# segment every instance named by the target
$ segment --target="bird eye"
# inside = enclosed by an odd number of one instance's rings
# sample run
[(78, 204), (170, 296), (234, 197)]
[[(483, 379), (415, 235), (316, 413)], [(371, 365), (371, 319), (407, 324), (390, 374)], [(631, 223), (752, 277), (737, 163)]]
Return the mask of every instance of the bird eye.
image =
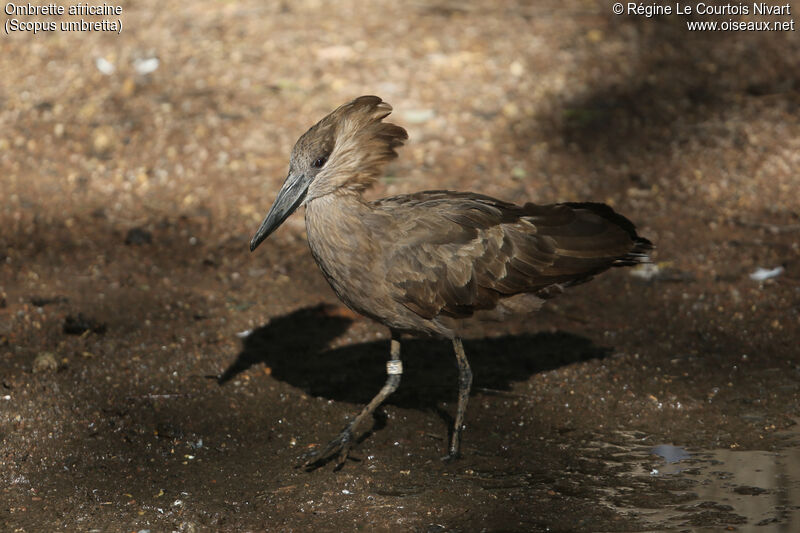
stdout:
[(321, 168), (327, 161), (327, 157), (320, 157), (314, 161), (313, 166), (316, 168)]

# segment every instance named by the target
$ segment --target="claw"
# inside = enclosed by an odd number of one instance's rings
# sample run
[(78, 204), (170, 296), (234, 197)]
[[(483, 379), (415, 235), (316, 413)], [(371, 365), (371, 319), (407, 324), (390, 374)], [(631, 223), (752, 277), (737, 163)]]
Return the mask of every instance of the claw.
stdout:
[(451, 463), (459, 459), (460, 459), (461, 455), (459, 452), (455, 452), (455, 453), (451, 451), (446, 455), (440, 458), (442, 462), (447, 463)]
[(332, 460), (334, 455), (338, 453), (337, 462), (334, 469), (339, 470), (347, 459), (352, 443), (352, 430), (351, 426), (347, 426), (337, 437), (332, 440), (323, 448), (318, 447), (309, 451), (301, 457), (301, 462), (298, 466), (309, 470), (313, 470), (323, 465)]

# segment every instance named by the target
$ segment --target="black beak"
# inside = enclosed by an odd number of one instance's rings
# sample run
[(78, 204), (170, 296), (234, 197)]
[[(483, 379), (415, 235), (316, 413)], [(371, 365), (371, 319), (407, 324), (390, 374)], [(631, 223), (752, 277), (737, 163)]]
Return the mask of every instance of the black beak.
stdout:
[(250, 245), (251, 252), (286, 220), (302, 203), (306, 195), (311, 180), (304, 175), (295, 176), (290, 173), (284, 182), (273, 204), (261, 225), (251, 240)]

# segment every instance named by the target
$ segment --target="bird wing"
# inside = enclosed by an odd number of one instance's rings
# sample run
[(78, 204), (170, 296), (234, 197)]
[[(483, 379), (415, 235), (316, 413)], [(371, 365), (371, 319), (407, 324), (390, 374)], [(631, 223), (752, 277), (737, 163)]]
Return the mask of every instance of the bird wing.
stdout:
[(631, 222), (603, 204), (563, 204), (518, 206), (482, 195), (444, 191), (428, 191), (409, 195), (392, 197), (375, 202), (376, 212), (385, 216), (385, 235), (377, 235), (387, 248), (385, 268), (386, 278), (395, 299), (422, 317), (430, 319), (436, 316), (467, 317), (477, 310), (493, 309), (500, 299), (521, 293), (531, 293), (541, 298), (548, 298), (560, 293), (563, 287), (586, 281), (596, 274), (614, 266), (640, 262), (650, 247), (649, 240), (638, 238)]

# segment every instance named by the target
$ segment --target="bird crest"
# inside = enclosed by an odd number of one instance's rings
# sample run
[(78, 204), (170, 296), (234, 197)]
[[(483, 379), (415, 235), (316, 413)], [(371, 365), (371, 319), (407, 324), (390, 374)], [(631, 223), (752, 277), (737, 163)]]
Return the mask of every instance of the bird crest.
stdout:
[(408, 135), (402, 127), (382, 121), (392, 112), (392, 107), (377, 96), (361, 96), (333, 111), (306, 132), (298, 141), (291, 158), (299, 163), (304, 161), (313, 166), (319, 165), (321, 169), (309, 189), (309, 198), (321, 197), (341, 188), (356, 191), (361, 191), (371, 186), (381, 174), (386, 164), (397, 156), (396, 148), (402, 146)]

